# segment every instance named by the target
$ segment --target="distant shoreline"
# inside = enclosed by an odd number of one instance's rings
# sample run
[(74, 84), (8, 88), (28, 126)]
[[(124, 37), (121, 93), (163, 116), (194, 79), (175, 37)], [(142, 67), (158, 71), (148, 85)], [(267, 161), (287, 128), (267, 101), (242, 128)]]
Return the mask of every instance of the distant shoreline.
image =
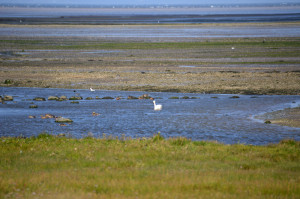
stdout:
[(78, 7), (14, 7), (0, 6), (0, 17), (50, 17), (73, 16), (97, 16), (101, 15), (106, 16), (116, 16), (121, 15), (125, 16), (132, 15), (225, 15), (254, 14), (258, 15), (265, 14), (292, 14), (299, 13), (300, 8), (300, 4), (294, 4), (296, 5), (253, 6), (216, 6), (212, 5), (205, 7), (166, 7), (160, 6), (138, 7), (134, 8), (130, 7), (101, 7), (103, 8), (95, 7), (82, 8)]
[(90, 15), (68, 15), (68, 14), (60, 16), (30, 16), (0, 16), (0, 24), (41, 25), (49, 25), (53, 24), (62, 25), (118, 25), (123, 24), (127, 25), (142, 24), (196, 24), (219, 23), (221, 24), (226, 23), (249, 23), (284, 22), (296, 22), (300, 21), (300, 12), (298, 13), (291, 13), (269, 14), (120, 14), (116, 15), (102, 14), (95, 15), (91, 13)]

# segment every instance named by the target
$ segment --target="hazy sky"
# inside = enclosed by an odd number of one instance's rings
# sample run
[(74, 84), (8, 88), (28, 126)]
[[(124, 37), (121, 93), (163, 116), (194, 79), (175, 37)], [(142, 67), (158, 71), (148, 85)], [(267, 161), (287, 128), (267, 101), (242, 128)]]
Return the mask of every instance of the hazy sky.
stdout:
[(20, 3), (25, 4), (23, 3), (38, 4), (54, 4), (52, 3), (59, 4), (87, 4), (108, 5), (116, 4), (114, 5), (133, 4), (166, 4), (170, 5), (175, 4), (234, 4), (255, 3), (282, 3), (286, 2), (295, 3), (300, 3), (300, 0), (209, 0), (211, 1), (205, 0), (25, 0), (27, 1), (21, 0), (0, 0), (0, 3)]

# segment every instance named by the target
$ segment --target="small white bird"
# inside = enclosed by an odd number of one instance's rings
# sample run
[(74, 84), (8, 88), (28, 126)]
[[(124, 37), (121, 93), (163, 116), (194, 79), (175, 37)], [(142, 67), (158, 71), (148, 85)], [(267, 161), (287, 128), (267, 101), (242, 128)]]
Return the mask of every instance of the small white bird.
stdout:
[(154, 108), (154, 110), (159, 111), (157, 110), (162, 110), (162, 105), (158, 104), (156, 104), (155, 100), (153, 100)]
[(231, 47), (232, 50), (235, 50), (235, 47)]
[(94, 89), (90, 88), (90, 91), (93, 91), (91, 92), (96, 91)]

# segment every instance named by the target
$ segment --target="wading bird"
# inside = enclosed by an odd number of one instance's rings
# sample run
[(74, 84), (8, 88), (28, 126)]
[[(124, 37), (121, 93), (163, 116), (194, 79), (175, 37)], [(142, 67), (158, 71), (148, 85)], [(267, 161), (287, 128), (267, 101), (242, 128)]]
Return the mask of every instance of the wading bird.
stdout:
[(90, 91), (96, 91), (94, 89), (90, 88)]

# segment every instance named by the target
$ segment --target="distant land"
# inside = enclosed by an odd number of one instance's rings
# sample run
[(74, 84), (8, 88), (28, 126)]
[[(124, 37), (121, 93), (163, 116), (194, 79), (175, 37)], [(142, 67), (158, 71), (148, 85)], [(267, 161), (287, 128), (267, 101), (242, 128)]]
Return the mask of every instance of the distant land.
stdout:
[(170, 4), (172, 5), (166, 4), (156, 4), (150, 5), (152, 4), (143, 5), (139, 4), (135, 5), (131, 4), (113, 4), (109, 5), (107, 4), (103, 5), (99, 4), (75, 4), (69, 3), (71, 4), (45, 3), (40, 3), (36, 4), (30, 3), (0, 3), (1, 8), (2, 7), (27, 7), (31, 8), (38, 7), (69, 8), (232, 8), (237, 7), (235, 8), (244, 7), (276, 7), (280, 6), (284, 7), (289, 6), (300, 6), (300, 2), (298, 3), (268, 3), (252, 4), (254, 3), (248, 4), (244, 3), (234, 4)]

